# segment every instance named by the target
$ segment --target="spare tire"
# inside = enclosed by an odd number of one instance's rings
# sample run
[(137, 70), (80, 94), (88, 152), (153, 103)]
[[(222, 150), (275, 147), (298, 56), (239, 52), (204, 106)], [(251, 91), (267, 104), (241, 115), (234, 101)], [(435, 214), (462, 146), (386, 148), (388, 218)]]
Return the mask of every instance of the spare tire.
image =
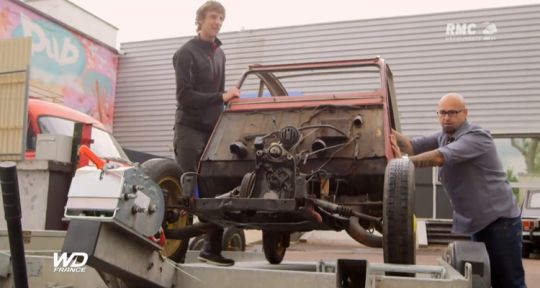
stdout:
[(415, 184), (414, 165), (408, 158), (392, 159), (386, 168), (384, 181), (383, 202), (383, 251), (385, 263), (402, 264), (415, 264), (416, 250), (414, 216), (414, 198)]
[[(186, 226), (192, 224), (192, 217), (186, 211), (179, 208), (178, 201), (182, 193), (182, 188), (180, 184), (180, 177), (182, 173), (182, 169), (174, 160), (162, 158), (155, 158), (146, 161), (141, 166), (142, 171), (147, 175), (161, 187), (162, 191), (166, 191), (165, 203), (166, 207), (164, 220), (162, 226), (164, 230), (178, 229)], [(183, 263), (188, 246), (189, 239), (181, 240), (173, 240), (167, 239), (163, 249), (163, 255), (174, 261)]]

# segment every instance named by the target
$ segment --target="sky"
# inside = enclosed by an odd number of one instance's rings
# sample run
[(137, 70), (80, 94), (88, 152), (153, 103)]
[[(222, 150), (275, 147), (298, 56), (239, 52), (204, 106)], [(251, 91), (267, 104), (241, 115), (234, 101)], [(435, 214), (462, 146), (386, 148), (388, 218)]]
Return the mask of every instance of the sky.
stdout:
[[(399, 1), (381, 0), (372, 1), (360, 0), (220, 0), (226, 9), (226, 17), (221, 32), (226, 32), (330, 22), (400, 16), (501, 7), (534, 4), (540, 4), (540, 0), (448, 0), (444, 1), (416, 0)], [(206, 0), (162, 0), (144, 1), (122, 0), (69, 0), (118, 28), (118, 43), (195, 35), (195, 26), (194, 22), (196, 10)]]

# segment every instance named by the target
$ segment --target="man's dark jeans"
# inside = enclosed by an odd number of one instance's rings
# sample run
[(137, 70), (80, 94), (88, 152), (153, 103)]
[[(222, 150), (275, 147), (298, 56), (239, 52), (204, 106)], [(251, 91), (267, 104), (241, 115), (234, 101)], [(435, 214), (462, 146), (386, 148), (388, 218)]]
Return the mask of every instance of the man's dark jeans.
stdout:
[[(175, 124), (174, 143), (174, 149), (176, 161), (181, 167), (184, 172), (193, 172), (198, 170), (199, 161), (210, 136), (210, 133), (200, 131), (183, 125)], [(212, 254), (219, 255), (222, 250), (222, 237), (224, 232), (224, 228), (217, 228), (209, 231), (206, 235), (206, 240), (203, 249)], [(199, 220), (204, 222), (204, 218)]]
[(514, 218), (500, 218), (490, 224), (480, 231), (472, 235), (472, 241), (484, 242), (490, 259), (491, 277), (491, 284), (493, 288), (499, 288), (526, 287), (525, 278), (521, 255), (522, 243), (522, 227), (521, 216)]

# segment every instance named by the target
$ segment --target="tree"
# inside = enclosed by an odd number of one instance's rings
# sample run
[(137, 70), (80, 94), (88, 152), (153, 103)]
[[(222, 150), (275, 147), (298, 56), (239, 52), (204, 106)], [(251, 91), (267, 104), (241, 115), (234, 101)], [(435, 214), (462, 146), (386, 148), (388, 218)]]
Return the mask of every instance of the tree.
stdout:
[(524, 157), (528, 173), (531, 174), (536, 173), (540, 173), (540, 138), (511, 138), (511, 145), (519, 151)]
[[(509, 182), (518, 182), (518, 179), (514, 172), (512, 168), (508, 168), (507, 171), (507, 178)], [(521, 199), (519, 191), (519, 188), (512, 188), (512, 190), (517, 200), (521, 203)]]

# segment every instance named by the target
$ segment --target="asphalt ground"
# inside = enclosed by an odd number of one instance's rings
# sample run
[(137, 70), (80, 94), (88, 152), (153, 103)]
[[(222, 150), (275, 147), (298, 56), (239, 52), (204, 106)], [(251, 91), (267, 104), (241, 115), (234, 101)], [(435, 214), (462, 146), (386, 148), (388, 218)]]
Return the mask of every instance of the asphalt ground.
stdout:
[[(383, 263), (383, 252), (381, 248), (372, 248), (361, 245), (352, 239), (344, 232), (322, 231), (315, 231), (305, 234), (300, 240), (291, 242), (291, 246), (287, 250), (284, 261), (334, 261), (338, 259), (363, 259), (367, 260), (371, 263)], [(527, 286), (530, 288), (540, 287), (540, 254), (533, 254), (531, 259), (523, 259)], [(428, 265), (437, 265), (438, 261), (446, 247), (442, 245), (431, 246), (418, 248), (416, 260), (417, 264)], [(259, 240), (251, 234), (247, 237), (249, 241), (246, 251), (262, 252), (262, 246)]]

